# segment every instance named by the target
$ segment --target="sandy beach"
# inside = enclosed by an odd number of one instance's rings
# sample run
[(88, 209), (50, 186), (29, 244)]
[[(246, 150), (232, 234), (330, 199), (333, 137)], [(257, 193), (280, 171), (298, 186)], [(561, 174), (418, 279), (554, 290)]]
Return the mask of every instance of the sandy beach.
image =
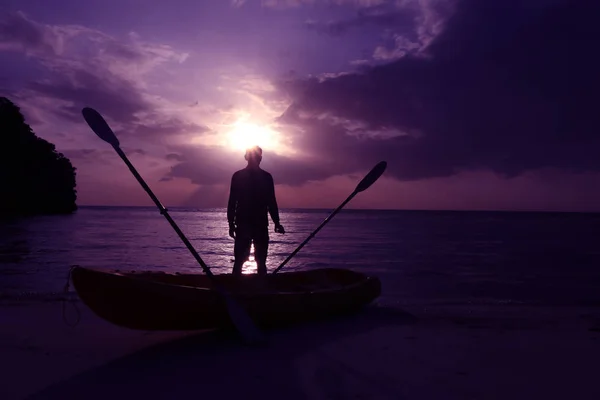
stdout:
[[(235, 337), (211, 332), (138, 332), (115, 327), (98, 318), (80, 303), (81, 320), (74, 328), (63, 321), (61, 303), (3, 305), (0, 309), (1, 371), (0, 399), (102, 399), (138, 395), (146, 399), (172, 399), (191, 395), (198, 398), (301, 399), (600, 399), (600, 387), (597, 382), (600, 353), (600, 309), (503, 306), (411, 308), (405, 309), (373, 306), (358, 315), (269, 332), (269, 345), (264, 348), (250, 348), (242, 345)], [(75, 311), (69, 306), (66, 316), (73, 321)]]

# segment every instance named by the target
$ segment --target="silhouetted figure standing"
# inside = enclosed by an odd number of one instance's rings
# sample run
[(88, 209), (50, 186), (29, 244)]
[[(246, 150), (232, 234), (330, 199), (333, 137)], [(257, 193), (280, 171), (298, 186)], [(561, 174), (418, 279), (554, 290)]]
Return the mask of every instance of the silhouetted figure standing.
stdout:
[(246, 151), (245, 158), (248, 163), (247, 167), (234, 173), (232, 177), (228, 205), (227, 215), (229, 226), (229, 235), (235, 239), (234, 252), (234, 260), (233, 275), (240, 275), (242, 271), (242, 265), (248, 259), (252, 241), (254, 244), (258, 275), (263, 275), (267, 274), (266, 263), (269, 239), (268, 226), (268, 213), (275, 224), (275, 231), (282, 234), (286, 232), (280, 223), (277, 203), (275, 195), (274, 182), (271, 174), (259, 167), (262, 157), (262, 148), (255, 146)]

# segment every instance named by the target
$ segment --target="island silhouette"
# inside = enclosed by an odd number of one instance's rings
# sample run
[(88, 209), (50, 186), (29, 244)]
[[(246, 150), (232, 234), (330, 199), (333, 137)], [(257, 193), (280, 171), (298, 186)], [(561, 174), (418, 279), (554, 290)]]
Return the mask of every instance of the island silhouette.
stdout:
[(6, 97), (0, 97), (0, 138), (2, 142), (0, 149), (0, 216), (6, 217), (60, 214), (70, 214), (77, 210), (76, 199), (76, 171), (69, 159), (61, 153), (56, 151), (55, 145), (37, 136), (26, 122), (20, 108)]

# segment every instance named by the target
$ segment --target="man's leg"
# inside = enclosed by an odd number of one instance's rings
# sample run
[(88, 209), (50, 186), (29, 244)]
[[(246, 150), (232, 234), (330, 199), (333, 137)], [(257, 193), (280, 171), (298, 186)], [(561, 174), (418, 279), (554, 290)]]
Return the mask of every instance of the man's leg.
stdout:
[(248, 233), (241, 229), (237, 229), (235, 238), (234, 251), (234, 264), (232, 274), (237, 276), (241, 275), (242, 271), (242, 267), (245, 261), (249, 258), (251, 242), (251, 237)]
[(261, 229), (253, 235), (254, 246), (255, 252), (255, 258), (257, 265), (257, 273), (260, 275), (266, 275), (267, 273), (266, 262), (268, 250), (269, 238), (268, 232), (268, 228)]

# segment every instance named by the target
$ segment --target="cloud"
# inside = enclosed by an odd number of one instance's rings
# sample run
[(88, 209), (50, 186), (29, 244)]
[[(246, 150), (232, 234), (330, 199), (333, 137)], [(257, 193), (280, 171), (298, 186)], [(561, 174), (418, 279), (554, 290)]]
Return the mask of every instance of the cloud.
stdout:
[[(108, 155), (114, 155), (114, 150), (110, 149), (84, 148), (79, 149), (69, 149), (64, 151), (64, 155), (71, 159), (79, 161), (81, 160), (90, 161), (99, 161)], [(136, 148), (123, 148), (124, 152), (131, 155), (146, 155), (147, 153), (144, 149)]]
[(322, 22), (311, 20), (305, 22), (305, 27), (316, 31), (319, 33), (334, 36), (340, 36), (352, 29), (374, 26), (380, 28), (412, 27), (415, 16), (413, 10), (406, 8), (399, 9), (394, 6), (384, 5), (380, 5), (357, 10), (355, 17), (348, 19), (334, 21)]
[[(600, 61), (592, 51), (600, 38), (600, 6), (594, 1), (518, 1), (488, 2), (465, 0), (458, 3), (445, 27), (428, 46), (426, 56), (407, 56), (380, 66), (364, 68), (360, 72), (324, 79), (309, 78), (281, 82), (277, 87), (294, 101), (278, 121), (305, 133), (301, 140), (303, 147), (324, 157), (329, 154), (328, 164), (349, 171), (360, 167), (367, 168), (378, 158), (389, 160), (389, 174), (404, 180), (451, 176), (466, 170), (491, 170), (512, 178), (529, 170), (554, 167), (577, 172), (599, 169), (600, 116), (595, 109), (596, 98), (600, 90)], [(369, 133), (360, 138), (360, 132), (390, 130), (403, 133), (387, 139), (369, 139)]]
[[(100, 31), (77, 25), (52, 25), (40, 23), (31, 19), (22, 12), (9, 14), (0, 23), (0, 51), (16, 51), (29, 55), (45, 68), (46, 76), (25, 84), (10, 97), (15, 97), (29, 115), (38, 115), (50, 112), (66, 121), (81, 123), (81, 107), (91, 106), (99, 110), (115, 128), (134, 134), (163, 136), (172, 133), (205, 133), (208, 129), (181, 117), (168, 116), (161, 110), (166, 102), (149, 92), (147, 76), (158, 72), (163, 65), (180, 64), (186, 61), (188, 53), (179, 51), (165, 44), (146, 42), (133, 32), (121, 39), (115, 38)], [(44, 108), (44, 112), (36, 111), (36, 107)]]
[[(146, 42), (133, 32), (123, 38), (116, 38), (99, 31), (76, 25), (49, 25), (34, 21), (22, 13), (13, 13), (0, 22), (0, 52), (19, 52), (27, 55), (40, 66), (44, 74), (37, 74), (30, 82), (22, 82), (10, 96), (16, 101), (30, 121), (36, 122), (36, 132), (54, 143), (72, 160), (78, 169), (78, 183), (88, 193), (96, 193), (96, 186), (114, 190), (138, 183), (122, 175), (123, 165), (112, 149), (104, 149), (85, 125), (81, 116), (81, 107), (90, 106), (101, 112), (120, 139), (122, 147), (146, 180), (189, 195), (196, 188), (188, 180), (170, 179), (168, 183), (158, 183), (174, 163), (180, 162), (173, 150), (180, 142), (212, 133), (197, 117), (198, 110), (191, 111), (188, 106), (175, 104), (156, 92), (151, 83), (161, 74), (163, 66), (176, 66), (186, 61), (188, 54), (164, 44)], [(83, 195), (83, 199), (98, 201), (93, 195)], [(92, 186), (86, 182), (96, 182)], [(92, 149), (97, 143), (98, 149)]]
[[(67, 127), (85, 128), (80, 113), (81, 107), (92, 106), (101, 112), (120, 139), (123, 147), (144, 145), (143, 153), (134, 149), (126, 151), (129, 156), (137, 157), (136, 164), (146, 179), (153, 178), (160, 182), (187, 182), (192, 185), (217, 185), (229, 182), (232, 171), (244, 166), (241, 154), (233, 154), (219, 145), (213, 128), (223, 122), (232, 123), (238, 118), (239, 106), (248, 113), (255, 113), (253, 120), (263, 124), (277, 114), (271, 110), (276, 107), (279, 113), (285, 109), (277, 95), (276, 88), (267, 80), (240, 67), (227, 73), (221, 72), (222, 91), (235, 106), (216, 103), (174, 104), (156, 93), (149, 84), (162, 65), (177, 64), (186, 61), (188, 55), (163, 44), (146, 43), (135, 33), (121, 39), (81, 26), (53, 26), (36, 22), (19, 13), (9, 17), (18, 22), (5, 25), (12, 27), (18, 25), (26, 28), (12, 30), (11, 39), (11, 50), (31, 54), (48, 72), (47, 76), (29, 83), (16, 94), (20, 105), (32, 111), (27, 115), (39, 115), (48, 122), (45, 127), (52, 129), (58, 119)], [(80, 143), (72, 143), (70, 138), (63, 141), (69, 145), (66, 151), (74, 160), (87, 179), (93, 176), (95, 168), (101, 165), (106, 172), (108, 159), (112, 172), (122, 167), (111, 151), (90, 151), (87, 138), (92, 136), (87, 132), (75, 138)], [(303, 168), (297, 160), (288, 165), (280, 156), (280, 164), (286, 165), (287, 171)], [(35, 41), (23, 36), (21, 31), (35, 32)], [(263, 116), (263, 121), (257, 121), (256, 116)]]
[(93, 106), (116, 121), (125, 122), (131, 121), (132, 117), (136, 114), (144, 111), (148, 112), (152, 110), (152, 105), (135, 86), (128, 81), (117, 75), (108, 75), (103, 78), (99, 75), (81, 68), (75, 68), (63, 70), (64, 73), (51, 80), (30, 83), (31, 96), (41, 95), (52, 98), (60, 99), (64, 105), (56, 107), (56, 112), (60, 112), (63, 116), (77, 121), (81, 119), (80, 112), (81, 108), (88, 105)]
[(175, 153), (170, 153), (165, 156), (166, 161), (167, 160), (172, 161), (183, 161), (183, 157), (179, 154)]
[(357, 9), (355, 17), (338, 20), (330, 20), (325, 22), (311, 19), (305, 22), (304, 26), (321, 34), (337, 37), (346, 34), (352, 30), (375, 30), (380, 33), (382, 42), (374, 51), (371, 60), (366, 59), (352, 61), (353, 65), (374, 65), (384, 61), (389, 61), (403, 57), (409, 54), (415, 55), (425, 52), (429, 44), (443, 31), (446, 21), (452, 14), (455, 4), (455, 0), (406, 0), (402, 1), (388, 2), (383, 1), (371, 4), (364, 4)]
[(261, 5), (264, 7), (280, 9), (290, 8), (294, 8), (306, 5), (324, 4), (329, 5), (339, 5), (337, 6), (347, 5), (354, 6), (359, 8), (376, 6), (387, 3), (392, 3), (396, 0), (261, 0)]
[(373, 59), (379, 61), (392, 61), (403, 57), (410, 54), (418, 54), (418, 52), (424, 48), (424, 44), (412, 40), (403, 35), (397, 34), (393, 34), (391, 45), (383, 45), (377, 46), (373, 53)]
[(75, 159), (82, 160), (80, 159), (87, 160), (91, 160), (96, 159), (102, 155), (110, 154), (112, 150), (111, 151), (107, 150), (92, 149), (86, 148), (79, 149), (70, 149), (63, 152), (65, 156), (72, 160)]
[(84, 66), (87, 70), (108, 72), (132, 79), (149, 71), (160, 64), (168, 62), (185, 62), (189, 53), (179, 52), (166, 45), (143, 42), (136, 33), (130, 33), (125, 41), (113, 37), (102, 32), (78, 25), (53, 25), (43, 24), (33, 20), (21, 11), (7, 14), (6, 18), (0, 21), (0, 51), (12, 51), (21, 52), (39, 59), (49, 67), (75, 68)]
[(69, 36), (69, 29), (64, 29), (40, 24), (30, 19), (22, 12), (8, 14), (7, 18), (0, 22), (0, 51), (16, 51), (23, 52), (29, 55), (57, 55), (63, 52), (64, 38)]
[(213, 185), (222, 184), (229, 181), (232, 173), (235, 169), (236, 165), (235, 159), (243, 160), (243, 157), (238, 154), (234, 159), (234, 155), (219, 147), (198, 146), (194, 147), (186, 146), (182, 146), (177, 149), (177, 155), (168, 157), (169, 159), (178, 161), (161, 180), (167, 181), (176, 178), (188, 178), (192, 183), (202, 185)]
[(314, 4), (316, 0), (261, 0), (261, 6), (269, 8), (278, 8), (280, 9), (297, 7), (308, 4)]
[(190, 135), (195, 136), (209, 132), (210, 132), (210, 129), (204, 126), (198, 125), (192, 122), (186, 121), (180, 118), (166, 116), (158, 113), (153, 115), (154, 118), (150, 117), (142, 121), (137, 122), (128, 133), (148, 138), (149, 137), (166, 138), (178, 136), (186, 136)]
[[(165, 185), (186, 184), (220, 187), (228, 183), (232, 173), (245, 165), (242, 155), (218, 146), (220, 127), (236, 121), (241, 110), (258, 117), (256, 123), (265, 125), (277, 114), (273, 129), (281, 131), (293, 153), (266, 151), (262, 166), (273, 174), (277, 184), (292, 188), (331, 177), (366, 172), (382, 159), (389, 161), (387, 176), (402, 180), (423, 180), (488, 170), (511, 177), (547, 167), (577, 172), (598, 170), (599, 129), (600, 115), (593, 109), (600, 84), (596, 74), (600, 64), (592, 51), (600, 35), (597, 22), (598, 6), (590, 1), (508, 1), (498, 4), (465, 0), (448, 9), (432, 1), (419, 0), (390, 5), (354, 3), (365, 22), (348, 19), (339, 32), (371, 26), (385, 30), (385, 41), (372, 55), (380, 65), (362, 64), (359, 70), (333, 73), (302, 79), (292, 74), (286, 81), (268, 82), (263, 75), (233, 68), (221, 73), (216, 84), (220, 97), (198, 96), (211, 102), (189, 106), (195, 97), (178, 95), (182, 105), (173, 104), (150, 84), (166, 66), (175, 67), (188, 59), (187, 53), (164, 44), (148, 43), (134, 33), (119, 39), (82, 26), (48, 25), (31, 20), (23, 14), (14, 14), (0, 24), (0, 50), (24, 52), (47, 68), (47, 75), (29, 84), (20, 94), (23, 101), (52, 111), (56, 117), (71, 123), (65, 131), (72, 137), (72, 121), (81, 126), (80, 108), (88, 104), (103, 112), (125, 145), (134, 148), (144, 142), (144, 154), (134, 153), (144, 175), (168, 181)], [(85, 141), (80, 152), (69, 152), (83, 164), (100, 163), (104, 153), (85, 153), (92, 145)], [(401, 15), (414, 15), (414, 21), (406, 31), (401, 25)], [(114, 171), (122, 171), (121, 161), (108, 151), (116, 165)]]
[[(178, 147), (173, 145), (174, 153), (167, 156), (168, 160), (176, 162), (162, 180), (170, 180), (176, 178), (182, 178), (189, 179), (193, 184), (204, 185), (217, 185), (225, 183), (229, 184), (233, 172), (246, 166), (242, 151), (236, 151), (217, 146), (195, 146), (183, 145)], [(264, 150), (262, 167), (272, 173), (277, 184), (284, 184), (292, 186), (298, 186), (310, 180), (324, 179), (340, 171), (333, 165), (327, 165), (322, 158), (290, 156), (278, 154), (273, 151)]]

